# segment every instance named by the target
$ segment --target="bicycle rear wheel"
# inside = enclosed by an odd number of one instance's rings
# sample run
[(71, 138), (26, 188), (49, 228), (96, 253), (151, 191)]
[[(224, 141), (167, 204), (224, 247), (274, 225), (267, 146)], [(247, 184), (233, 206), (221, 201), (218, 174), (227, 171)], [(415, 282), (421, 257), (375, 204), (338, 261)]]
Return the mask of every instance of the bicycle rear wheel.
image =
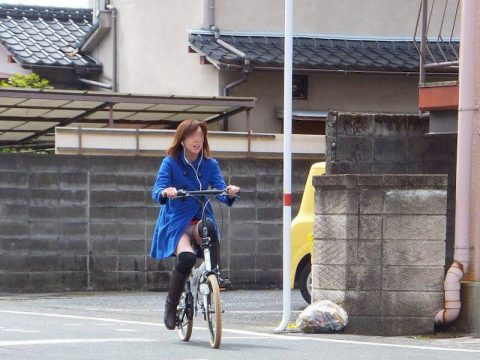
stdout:
[(220, 346), (222, 334), (222, 310), (220, 294), (217, 277), (213, 274), (212, 274), (207, 277), (207, 282), (209, 289), (209, 294), (204, 296), (204, 305), (206, 313), (206, 319), (208, 324), (210, 339), (210, 343), (211, 347), (216, 349)]
[(193, 297), (191, 293), (187, 293), (183, 292), (177, 308), (177, 332), (179, 336), (182, 341), (188, 342), (191, 336), (193, 327)]

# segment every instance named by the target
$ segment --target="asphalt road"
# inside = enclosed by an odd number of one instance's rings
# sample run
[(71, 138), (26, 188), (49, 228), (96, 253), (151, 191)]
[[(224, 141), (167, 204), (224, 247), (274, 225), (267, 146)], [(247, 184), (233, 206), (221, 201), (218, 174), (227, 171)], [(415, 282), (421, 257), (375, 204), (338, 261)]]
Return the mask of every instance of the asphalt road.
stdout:
[[(452, 338), (438, 337), (429, 338), (397, 337), (369, 337), (343, 334), (311, 335), (292, 333), (278, 335), (272, 332), (281, 319), (281, 290), (265, 291), (230, 291), (221, 294), (225, 310), (224, 330), (221, 348), (216, 350), (210, 348), (205, 323), (200, 317), (195, 318), (194, 331), (190, 343), (181, 342), (175, 333), (164, 328), (162, 320), (162, 311), (165, 293), (145, 292), (119, 292), (19, 295), (4, 294), (0, 296), (0, 360), (90, 359), (120, 360), (127, 359), (170, 359), (174, 360), (227, 359), (249, 360), (254, 359), (383, 359), (449, 359), (458, 358), (463, 360), (480, 359), (480, 339), (465, 337)], [(293, 307), (292, 322), (305, 306), (299, 294), (294, 292), (292, 300)]]

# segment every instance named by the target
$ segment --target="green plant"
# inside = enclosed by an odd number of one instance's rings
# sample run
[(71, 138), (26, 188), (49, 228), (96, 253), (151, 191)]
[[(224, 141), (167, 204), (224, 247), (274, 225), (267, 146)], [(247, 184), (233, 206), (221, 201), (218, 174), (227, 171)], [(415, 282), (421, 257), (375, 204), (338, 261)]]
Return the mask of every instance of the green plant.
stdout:
[[(27, 88), (42, 89), (49, 88), (53, 88), (50, 84), (48, 80), (42, 78), (36, 73), (26, 75), (20, 74), (15, 74), (10, 77), (7, 81), (0, 81), (0, 87), (8, 87)], [(36, 154), (48, 153), (42, 149), (33, 149), (26, 147), (28, 148), (0, 148), (0, 153), (8, 153), (29, 152), (38, 153)]]
[(26, 75), (20, 74), (15, 74), (6, 81), (1, 82), (0, 86), (5, 87), (31, 88), (41, 89), (50, 88), (54, 88), (50, 84), (48, 80), (42, 78), (36, 73)]

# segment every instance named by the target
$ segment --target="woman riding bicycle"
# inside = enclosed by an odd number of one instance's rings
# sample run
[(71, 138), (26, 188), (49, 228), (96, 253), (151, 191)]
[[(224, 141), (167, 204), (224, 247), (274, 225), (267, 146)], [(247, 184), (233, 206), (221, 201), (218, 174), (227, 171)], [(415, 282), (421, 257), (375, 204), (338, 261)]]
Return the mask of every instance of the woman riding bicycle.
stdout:
[[(231, 207), (240, 188), (233, 185), (226, 185), (216, 160), (210, 157), (210, 151), (207, 136), (207, 127), (205, 123), (195, 120), (185, 120), (178, 126), (171, 145), (167, 150), (167, 155), (162, 162), (152, 192), (152, 199), (160, 203), (161, 207), (154, 233), (150, 256), (155, 259), (162, 259), (172, 256), (176, 256), (178, 261), (170, 277), (164, 315), (164, 321), (167, 329), (174, 330), (176, 323), (176, 309), (186, 280), (195, 264), (197, 255), (201, 256), (196, 245), (202, 242), (199, 232), (199, 227), (202, 211), (199, 202), (192, 198), (185, 198), (174, 200), (179, 189), (191, 191), (208, 189), (208, 187), (219, 189), (225, 189), (230, 196), (219, 196), (219, 199)], [(208, 236), (212, 239), (211, 254), (212, 270), (218, 265), (220, 253), (218, 229), (211, 206), (207, 204), (206, 208)]]

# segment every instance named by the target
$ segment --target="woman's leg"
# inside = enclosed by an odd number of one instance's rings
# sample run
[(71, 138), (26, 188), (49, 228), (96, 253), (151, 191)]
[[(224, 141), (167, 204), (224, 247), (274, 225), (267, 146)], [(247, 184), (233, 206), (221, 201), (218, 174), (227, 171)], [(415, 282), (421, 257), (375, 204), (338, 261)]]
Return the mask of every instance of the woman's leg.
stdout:
[[(212, 243), (211, 246), (211, 264), (213, 270), (218, 264), (218, 268), (221, 269), (220, 260), (220, 244), (218, 234), (214, 224), (211, 220), (207, 219), (207, 223), (208, 235), (210, 238)], [(201, 222), (195, 226), (193, 232), (194, 238), (198, 244), (201, 244), (202, 240), (200, 235), (201, 231)], [(220, 273), (218, 277), (219, 285), (221, 288), (225, 288), (231, 285), (230, 279), (223, 278)]]
[(202, 239), (200, 233), (201, 222), (199, 222), (195, 225), (194, 225), (192, 233), (195, 240), (198, 245), (201, 245), (202, 241)]
[(189, 252), (194, 253), (194, 251), (191, 244), (191, 240), (189, 235), (188, 235), (186, 231), (181, 237), (177, 246), (175, 254), (177, 257), (180, 253), (185, 252)]
[[(211, 264), (213, 270), (218, 264), (220, 270), (220, 244), (217, 231), (213, 222), (209, 219), (207, 219), (207, 225), (208, 235), (211, 240)], [(201, 231), (201, 221), (195, 227), (193, 233), (195, 239), (198, 244), (201, 244), (202, 240), (200, 235)], [(222, 277), (219, 277), (219, 282), (223, 285), (225, 281)]]
[(166, 328), (172, 330), (175, 328), (176, 322), (176, 310), (182, 291), (183, 291), (185, 282), (189, 275), (196, 261), (196, 256), (190, 242), (190, 236), (186, 233), (184, 233), (179, 240), (175, 254), (177, 256), (178, 262), (174, 270), (172, 271), (169, 283), (167, 299), (165, 304), (164, 321)]

